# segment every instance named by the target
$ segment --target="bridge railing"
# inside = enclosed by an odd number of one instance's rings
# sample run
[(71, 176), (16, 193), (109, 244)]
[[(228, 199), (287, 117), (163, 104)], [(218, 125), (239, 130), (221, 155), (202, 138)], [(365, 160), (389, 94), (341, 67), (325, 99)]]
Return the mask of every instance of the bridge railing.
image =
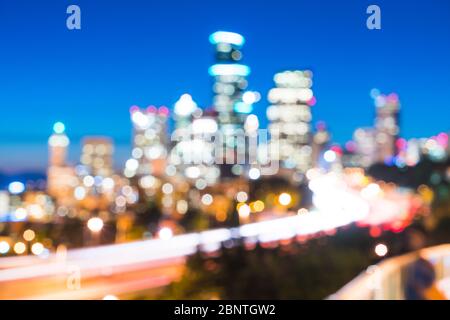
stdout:
[(450, 244), (447, 244), (428, 248), (413, 253), (385, 260), (376, 265), (371, 266), (361, 274), (327, 299), (336, 300), (400, 300), (404, 299), (404, 290), (407, 272), (409, 266), (421, 257), (426, 259), (432, 263), (435, 269), (437, 282), (448, 285), (450, 281)]

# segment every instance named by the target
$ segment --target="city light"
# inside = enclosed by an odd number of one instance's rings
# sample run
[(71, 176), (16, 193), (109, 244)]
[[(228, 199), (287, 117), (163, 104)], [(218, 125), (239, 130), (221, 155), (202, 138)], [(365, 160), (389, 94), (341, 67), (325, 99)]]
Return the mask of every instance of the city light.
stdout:
[(375, 183), (371, 183), (366, 187), (361, 190), (361, 194), (364, 198), (369, 199), (376, 197), (381, 191), (381, 189), (379, 185)]
[(239, 206), (238, 213), (241, 218), (248, 218), (250, 215), (251, 211), (250, 207), (246, 204), (243, 204)]
[(23, 236), (24, 240), (28, 241), (29, 242), (35, 239), (35, 232), (33, 230), (29, 229), (28, 229), (24, 231)]
[(261, 174), (260, 170), (257, 168), (251, 168), (249, 171), (249, 178), (253, 180), (256, 180), (260, 178)]
[(90, 176), (86, 176), (83, 180), (84, 185), (89, 188), (90, 187), (94, 186), (95, 182), (94, 177)]
[(374, 250), (377, 256), (382, 257), (383, 257), (388, 253), (388, 249), (386, 245), (381, 243), (376, 245)]
[(183, 94), (180, 98), (175, 104), (174, 109), (175, 114), (182, 117), (185, 117), (191, 114), (196, 110), (197, 106), (197, 105), (189, 94)]
[(207, 134), (211, 134), (215, 133), (218, 129), (217, 123), (215, 120), (206, 118), (202, 118), (198, 119), (195, 119), (192, 124), (192, 130), (194, 134), (200, 134), (204, 133)]
[(102, 219), (97, 217), (96, 217), (89, 219), (87, 225), (90, 231), (97, 233), (101, 231), (103, 229), (104, 223)]
[(327, 150), (324, 154), (324, 157), (325, 161), (329, 162), (330, 163), (335, 161), (336, 159), (336, 154), (335, 152), (331, 150)]
[(213, 203), (213, 199), (212, 195), (208, 194), (204, 194), (201, 199), (201, 201), (205, 206), (209, 206)]
[(236, 196), (236, 200), (239, 202), (246, 202), (248, 199), (248, 194), (246, 192), (242, 191), (238, 192)]
[(26, 245), (22, 242), (17, 242), (14, 246), (14, 252), (19, 255), (25, 253), (26, 249)]
[(126, 166), (125, 164), (126, 169), (132, 171), (136, 171), (139, 167), (139, 162), (135, 159), (129, 159), (128, 161), (127, 159)]
[(232, 44), (238, 46), (242, 46), (245, 42), (245, 40), (243, 36), (239, 34), (231, 32), (219, 31), (216, 32), (212, 34), (211, 34), (209, 39), (212, 44), (227, 43)]
[(5, 254), (9, 252), (10, 248), (10, 246), (8, 242), (4, 241), (0, 241), (0, 254)]
[(250, 207), (256, 212), (260, 212), (264, 211), (265, 207), (265, 205), (263, 201), (259, 200), (256, 201), (250, 204)]
[(14, 220), (18, 221), (22, 221), (26, 219), (28, 215), (28, 213), (26, 209), (22, 208), (17, 208), (14, 212)]
[(253, 111), (253, 106), (244, 102), (238, 101), (234, 106), (234, 110), (239, 113), (249, 114), (250, 113)]
[(114, 188), (115, 184), (114, 180), (111, 178), (105, 178), (102, 182), (102, 187), (106, 190), (112, 190)]
[(169, 183), (165, 183), (162, 187), (162, 192), (165, 194), (172, 194), (174, 190), (174, 189), (173, 185)]
[(23, 193), (25, 190), (25, 185), (21, 182), (16, 181), (9, 184), (8, 189), (10, 193), (15, 195)]
[(231, 76), (233, 75), (247, 77), (250, 73), (250, 69), (248, 66), (239, 64), (218, 64), (211, 66), (209, 70), (209, 74), (212, 76)]
[(181, 200), (177, 201), (176, 209), (178, 213), (183, 215), (186, 214), (189, 208), (189, 205), (187, 201), (185, 200)]
[(65, 132), (66, 128), (64, 124), (65, 123), (60, 122), (56, 122), (53, 127), (54, 132), (57, 134), (63, 134)]
[(31, 247), (31, 252), (35, 255), (39, 256), (40, 255), (43, 253), (45, 248), (44, 247), (42, 243), (36, 242), (38, 243), (34, 243)]
[(162, 228), (161, 229), (158, 233), (159, 238), (162, 240), (168, 240), (172, 238), (173, 236), (173, 232), (170, 228), (166, 227)]
[(244, 93), (242, 97), (244, 103), (248, 104), (249, 105), (253, 104), (259, 101), (261, 97), (259, 93), (258, 92), (248, 91)]
[(278, 200), (281, 205), (286, 206), (290, 205), (292, 201), (292, 198), (290, 194), (287, 193), (283, 193), (279, 195)]

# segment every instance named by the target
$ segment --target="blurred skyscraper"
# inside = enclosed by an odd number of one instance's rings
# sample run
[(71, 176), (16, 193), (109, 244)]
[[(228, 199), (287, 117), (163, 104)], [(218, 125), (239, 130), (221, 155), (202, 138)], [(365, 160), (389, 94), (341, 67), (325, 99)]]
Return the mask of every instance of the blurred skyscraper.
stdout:
[[(217, 116), (218, 128), (221, 134), (223, 141), (223, 157), (229, 159), (237, 158), (234, 165), (221, 165), (222, 176), (226, 176), (231, 173), (229, 169), (233, 168), (232, 172), (238, 175), (244, 172), (242, 164), (236, 164), (238, 156), (238, 145), (244, 136), (244, 125), (248, 114), (252, 112), (252, 104), (244, 102), (243, 97), (244, 92), (248, 85), (246, 78), (250, 72), (250, 67), (239, 63), (242, 58), (242, 54), (241, 49), (245, 42), (244, 37), (239, 34), (230, 32), (219, 31), (212, 34), (209, 39), (211, 43), (215, 46), (215, 57), (216, 63), (209, 68), (209, 74), (213, 77), (215, 82), (213, 87), (214, 95), (213, 103)], [(244, 163), (247, 158), (245, 154), (238, 157), (244, 157)], [(247, 149), (244, 144), (243, 149)]]
[(113, 156), (114, 148), (112, 140), (108, 138), (104, 137), (88, 137), (83, 140), (81, 163), (87, 168), (89, 173), (94, 176), (108, 177), (113, 174)]
[(174, 111), (175, 129), (172, 135), (172, 141), (176, 141), (171, 151), (170, 163), (176, 167), (177, 172), (192, 182), (201, 186), (215, 183), (218, 177), (217, 168), (214, 164), (214, 142), (212, 138), (217, 132), (218, 128), (215, 113), (210, 110), (202, 111), (192, 99), (191, 95), (185, 94), (175, 103)]
[(70, 144), (70, 141), (65, 132), (65, 125), (60, 122), (56, 122), (53, 128), (53, 133), (48, 140), (49, 154), (49, 164), (47, 172), (47, 188), (48, 194), (56, 199), (60, 203), (69, 203), (72, 199), (73, 191), (77, 183), (77, 180), (74, 168), (67, 165), (67, 160), (68, 148)]
[(65, 125), (60, 122), (54, 124), (53, 129), (53, 133), (50, 137), (48, 142), (49, 148), (49, 166), (52, 167), (54, 166), (59, 167), (64, 166), (66, 163), (67, 155), (67, 151), (70, 143), (69, 139), (65, 133)]
[(372, 90), (372, 97), (374, 98), (376, 109), (375, 132), (377, 162), (390, 162), (397, 153), (396, 142), (399, 135), (399, 119), (400, 103), (397, 94), (393, 93), (387, 95), (379, 94), (379, 92)]
[(312, 85), (312, 73), (309, 71), (285, 71), (275, 75), (274, 79), (276, 87), (270, 90), (268, 97), (269, 101), (272, 105), (267, 109), (267, 116), (270, 122), (269, 127), (272, 147), (271, 150), (273, 160), (280, 160), (282, 168), (293, 169), (300, 173), (304, 173), (312, 167), (311, 124), (312, 117), (311, 110), (311, 106), (315, 104), (315, 98), (311, 89)]
[(133, 143), (132, 158), (126, 162), (125, 175), (130, 178), (136, 175), (141, 176), (148, 175), (159, 176), (163, 176), (165, 172), (168, 153), (167, 148), (168, 144), (167, 129), (167, 125), (169, 114), (168, 108), (164, 106), (158, 108), (151, 106), (146, 109), (141, 109), (134, 105), (130, 110), (133, 127)]
[(377, 157), (376, 153), (377, 149), (375, 137), (376, 136), (374, 128), (359, 128), (355, 130), (353, 135), (353, 139), (355, 143), (355, 163), (360, 166), (366, 168), (370, 166), (376, 162)]

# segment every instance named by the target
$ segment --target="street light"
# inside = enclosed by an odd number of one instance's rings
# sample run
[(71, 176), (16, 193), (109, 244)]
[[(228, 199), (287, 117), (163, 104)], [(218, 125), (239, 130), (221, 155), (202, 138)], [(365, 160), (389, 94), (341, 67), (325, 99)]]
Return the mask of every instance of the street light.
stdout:
[(292, 196), (290, 194), (286, 193), (281, 193), (278, 199), (280, 204), (284, 206), (288, 206), (291, 202), (292, 200)]
[(170, 228), (166, 227), (162, 227), (158, 234), (160, 239), (164, 240), (168, 240), (172, 238), (173, 236), (173, 232)]
[(45, 248), (44, 247), (42, 243), (37, 242), (32, 245), (31, 250), (33, 254), (38, 256), (43, 253)]
[(97, 233), (101, 231), (104, 225), (104, 223), (102, 219), (97, 217), (95, 217), (88, 220), (87, 225), (88, 229), (92, 232)]
[(100, 244), (100, 237), (101, 233), (100, 233), (104, 226), (104, 223), (102, 219), (98, 217), (94, 217), (90, 219), (89, 219), (87, 223), (87, 227), (91, 233), (91, 241), (96, 245)]
[(385, 244), (381, 243), (377, 244), (374, 250), (377, 256), (382, 257), (384, 257), (388, 252), (388, 248)]
[(29, 242), (33, 240), (35, 237), (35, 232), (33, 231), (34, 230), (28, 229), (24, 231), (23, 236), (24, 239)]
[(14, 246), (14, 252), (19, 255), (25, 253), (27, 249), (27, 247), (25, 243), (21, 242), (17, 242)]
[(8, 242), (4, 241), (1, 241), (0, 244), (0, 254), (4, 254), (8, 253), (9, 249), (10, 251), (10, 246)]

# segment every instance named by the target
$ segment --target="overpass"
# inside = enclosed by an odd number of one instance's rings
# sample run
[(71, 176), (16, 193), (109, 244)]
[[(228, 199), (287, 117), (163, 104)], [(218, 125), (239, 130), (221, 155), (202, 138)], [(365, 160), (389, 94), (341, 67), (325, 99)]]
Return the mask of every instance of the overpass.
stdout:
[(329, 299), (336, 300), (404, 300), (404, 294), (405, 280), (408, 267), (420, 257), (425, 258), (433, 264), (436, 274), (438, 288), (450, 299), (450, 244), (427, 248), (422, 250), (401, 256), (387, 259), (376, 265), (371, 266), (365, 271), (337, 292), (329, 297)]

